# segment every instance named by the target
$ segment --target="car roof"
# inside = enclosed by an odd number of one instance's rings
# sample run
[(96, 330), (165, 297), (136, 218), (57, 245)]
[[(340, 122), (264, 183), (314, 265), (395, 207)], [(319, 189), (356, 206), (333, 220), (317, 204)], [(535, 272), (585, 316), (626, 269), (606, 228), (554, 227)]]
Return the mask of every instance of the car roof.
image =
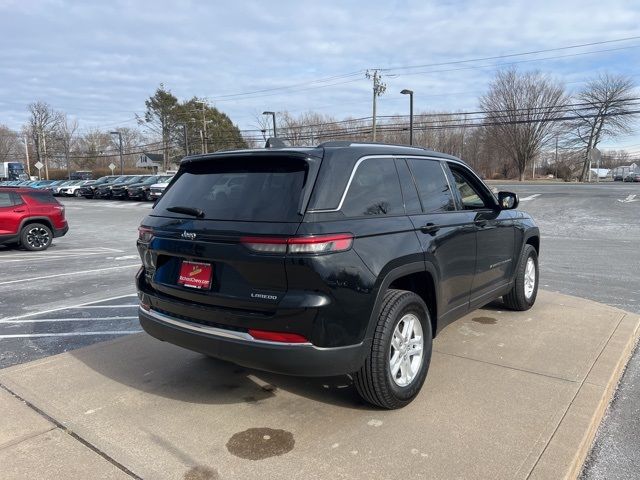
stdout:
[(48, 193), (47, 190), (34, 188), (23, 186), (0, 186), (0, 191), (14, 192), (19, 193)]
[(212, 153), (193, 155), (183, 158), (182, 163), (187, 163), (211, 160), (232, 155), (269, 156), (283, 153), (298, 156), (302, 155), (323, 158), (327, 152), (333, 153), (344, 152), (349, 157), (371, 155), (414, 156), (434, 157), (452, 160), (463, 163), (459, 158), (433, 150), (421, 147), (370, 142), (340, 141), (331, 141), (322, 143), (315, 147), (276, 147), (260, 149), (223, 150)]

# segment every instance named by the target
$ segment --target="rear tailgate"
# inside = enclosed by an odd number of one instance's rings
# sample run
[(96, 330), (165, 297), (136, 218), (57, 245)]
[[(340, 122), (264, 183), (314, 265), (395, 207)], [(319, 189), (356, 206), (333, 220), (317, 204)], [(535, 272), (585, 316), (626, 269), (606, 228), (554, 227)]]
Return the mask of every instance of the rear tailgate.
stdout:
[(273, 311), (288, 289), (285, 265), (286, 245), (280, 243), (295, 234), (303, 217), (301, 211), (317, 167), (313, 166), (314, 160), (296, 155), (273, 155), (229, 156), (183, 163), (179, 172), (150, 215), (144, 219), (139, 247), (150, 286), (163, 294), (204, 306), (221, 307), (264, 312)]

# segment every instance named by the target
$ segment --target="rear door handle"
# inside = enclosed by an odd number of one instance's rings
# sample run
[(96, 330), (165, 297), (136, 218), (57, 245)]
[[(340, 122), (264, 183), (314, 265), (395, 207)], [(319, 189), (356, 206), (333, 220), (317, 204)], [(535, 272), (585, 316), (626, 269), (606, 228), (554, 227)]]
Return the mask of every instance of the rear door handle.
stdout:
[(439, 231), (441, 227), (433, 223), (428, 223), (420, 228), (421, 229), (422, 233), (429, 234), (434, 234), (438, 231)]
[(488, 220), (477, 220), (474, 222), (476, 226), (480, 227), (484, 227), (487, 226), (488, 222)]
[(25, 212), (25, 209), (17, 209), (13, 210), (14, 212), (19, 213)]

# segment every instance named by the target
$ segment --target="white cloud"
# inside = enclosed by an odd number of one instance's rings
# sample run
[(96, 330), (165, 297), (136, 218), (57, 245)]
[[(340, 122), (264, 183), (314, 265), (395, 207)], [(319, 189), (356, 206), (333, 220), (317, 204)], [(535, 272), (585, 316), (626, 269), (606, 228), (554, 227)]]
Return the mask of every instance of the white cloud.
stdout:
[[(640, 21), (640, 7), (627, 1), (514, 1), (510, 2), (480, 1), (371, 1), (341, 2), (337, 0), (273, 2), (124, 1), (95, 2), (0, 0), (0, 29), (4, 45), (0, 53), (2, 122), (18, 129), (26, 117), (26, 105), (38, 98), (79, 117), (81, 124), (111, 124), (130, 117), (132, 111), (143, 111), (144, 101), (162, 81), (179, 97), (201, 96), (216, 98), (229, 94), (293, 85), (367, 68), (427, 64), (558, 47), (585, 42), (633, 36)], [(416, 108), (422, 110), (476, 109), (478, 95), (485, 89), (498, 60), (474, 63), (488, 68), (462, 70), (465, 64), (417, 69), (429, 73), (385, 75), (388, 91), (379, 101), (381, 115), (404, 112), (407, 99), (398, 93), (404, 87), (416, 91)], [(225, 99), (215, 103), (244, 129), (254, 124), (254, 114), (265, 109), (301, 112), (315, 109), (338, 117), (370, 115), (370, 83), (362, 77), (335, 79), (336, 86), (306, 90), (302, 88), (260, 96)], [(579, 57), (524, 63), (519, 67), (547, 71), (574, 89), (597, 70), (636, 74), (640, 48)], [(610, 44), (589, 49), (605, 49), (623, 45)], [(640, 45), (639, 40), (624, 45)]]

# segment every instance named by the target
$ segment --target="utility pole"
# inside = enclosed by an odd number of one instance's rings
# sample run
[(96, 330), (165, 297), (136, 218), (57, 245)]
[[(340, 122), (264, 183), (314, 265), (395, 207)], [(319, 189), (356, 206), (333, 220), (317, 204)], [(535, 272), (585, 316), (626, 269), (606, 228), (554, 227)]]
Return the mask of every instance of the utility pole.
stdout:
[(120, 175), (123, 175), (123, 152), (122, 139), (122, 135), (120, 131), (113, 131), (115, 132), (110, 132), (111, 135), (118, 135), (119, 141), (119, 147), (120, 167)]
[(31, 176), (30, 163), (29, 154), (28, 143), (28, 139), (27, 135), (24, 135), (25, 151), (26, 155), (27, 173), (29, 176), (30, 178)]
[(49, 180), (48, 163), (47, 155), (46, 142), (46, 137), (43, 132), (42, 139), (43, 147), (43, 151), (45, 170), (45, 176), (46, 180)]
[(206, 103), (205, 101), (197, 101), (194, 103), (198, 103), (202, 104), (202, 114), (203, 130), (201, 131), (202, 139), (202, 153), (208, 153), (207, 140), (207, 131), (205, 111)]
[(382, 95), (386, 90), (386, 85), (381, 82), (381, 77), (378, 72), (378, 70), (374, 70), (372, 74), (368, 69), (365, 74), (366, 78), (373, 80), (373, 94), (372, 129), (372, 141), (376, 142), (376, 119), (377, 101), (377, 97)]
[(558, 137), (556, 134), (555, 143), (555, 162), (554, 160), (555, 168), (555, 173), (554, 178), (558, 179), (557, 178), (558, 174)]
[(536, 169), (535, 156), (532, 160), (532, 180), (535, 180), (535, 167)]

